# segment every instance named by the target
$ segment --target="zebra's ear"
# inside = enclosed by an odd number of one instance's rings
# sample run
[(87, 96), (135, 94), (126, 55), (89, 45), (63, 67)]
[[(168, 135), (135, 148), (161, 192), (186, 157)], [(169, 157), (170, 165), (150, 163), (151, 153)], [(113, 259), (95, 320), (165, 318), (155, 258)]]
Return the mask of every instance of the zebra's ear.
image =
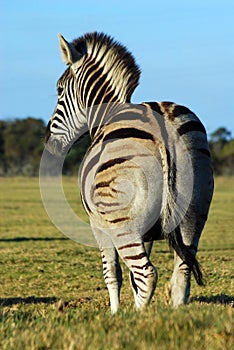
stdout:
[(71, 65), (75, 62), (80, 59), (82, 55), (75, 49), (73, 45), (67, 42), (61, 34), (58, 34), (60, 46), (61, 53), (63, 61), (68, 65)]

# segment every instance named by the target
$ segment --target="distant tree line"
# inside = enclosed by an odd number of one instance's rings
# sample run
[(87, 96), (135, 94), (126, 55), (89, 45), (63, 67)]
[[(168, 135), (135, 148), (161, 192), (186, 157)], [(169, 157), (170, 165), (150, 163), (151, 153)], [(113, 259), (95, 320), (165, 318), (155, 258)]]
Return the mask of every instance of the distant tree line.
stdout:
[[(46, 126), (43, 120), (30, 117), (24, 119), (6, 120), (0, 120), (0, 176), (10, 176), (17, 175), (34, 176), (38, 175), (40, 161), (44, 146), (44, 139)], [(212, 159), (213, 167), (215, 175), (234, 175), (234, 139), (229, 131), (224, 127), (220, 127), (209, 136), (209, 142)], [(64, 175), (77, 175), (78, 169), (86, 150), (90, 143), (90, 137), (86, 135), (74, 145), (67, 156), (64, 164), (63, 171)]]
[(220, 127), (211, 134), (209, 139), (209, 143), (212, 159), (213, 168), (215, 175), (234, 175), (234, 139), (229, 131), (224, 127)]
[[(9, 121), (0, 120), (0, 176), (11, 176), (16, 175), (37, 176), (39, 172), (39, 167), (41, 158), (44, 148), (44, 139), (46, 130), (46, 126), (43, 120), (30, 117), (23, 119), (17, 119)], [(82, 139), (75, 144), (68, 154), (64, 163), (63, 170), (64, 174), (69, 175), (77, 174), (79, 165), (90, 142), (89, 136), (86, 134)]]

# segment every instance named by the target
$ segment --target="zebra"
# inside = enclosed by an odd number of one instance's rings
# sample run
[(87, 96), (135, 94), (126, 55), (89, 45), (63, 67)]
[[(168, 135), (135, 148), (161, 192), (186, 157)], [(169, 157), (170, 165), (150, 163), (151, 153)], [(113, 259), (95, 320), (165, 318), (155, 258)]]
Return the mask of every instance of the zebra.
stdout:
[(81, 136), (88, 130), (91, 138), (91, 144), (87, 151), (80, 168), (80, 188), (83, 205), (89, 216), (91, 227), (101, 253), (104, 279), (108, 290), (112, 315), (119, 309), (122, 278), (120, 259), (128, 266), (136, 309), (141, 309), (150, 303), (155, 290), (158, 278), (157, 270), (149, 259), (154, 241), (166, 239), (174, 253), (174, 268), (167, 293), (174, 308), (188, 303), (190, 294), (190, 283), (192, 271), (199, 286), (204, 284), (201, 269), (196, 257), (199, 240), (207, 218), (213, 193), (213, 176), (210, 155), (205, 128), (196, 115), (187, 107), (171, 102), (144, 102), (140, 104), (131, 104), (131, 96), (139, 82), (140, 70), (133, 56), (127, 48), (105, 33), (94, 32), (85, 34), (69, 43), (59, 33), (59, 41), (62, 58), (68, 67), (57, 82), (58, 101), (47, 127), (45, 142), (46, 149), (54, 155), (64, 155)]

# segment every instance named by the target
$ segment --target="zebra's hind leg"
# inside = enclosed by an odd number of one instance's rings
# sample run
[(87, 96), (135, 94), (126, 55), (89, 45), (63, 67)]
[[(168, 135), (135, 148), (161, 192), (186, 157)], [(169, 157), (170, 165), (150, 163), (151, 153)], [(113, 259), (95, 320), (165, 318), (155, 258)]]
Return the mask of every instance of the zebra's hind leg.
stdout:
[(119, 254), (123, 260), (130, 270), (130, 275), (133, 291), (134, 291), (135, 305), (137, 309), (140, 309), (149, 303), (153, 295), (154, 291), (156, 287), (157, 279), (157, 272), (156, 270), (150, 261), (145, 248), (143, 242), (139, 241), (134, 241), (134, 242), (121, 246), (117, 248)]
[(171, 243), (174, 250), (174, 268), (171, 280), (170, 281), (169, 296), (173, 306), (176, 307), (180, 305), (187, 304), (189, 300), (190, 292), (190, 285), (191, 275), (192, 271), (198, 285), (203, 285), (202, 274), (199, 264), (196, 258), (196, 255), (201, 231), (204, 225), (204, 221), (199, 220), (192, 223), (187, 222), (191, 219), (192, 215), (185, 219), (184, 223), (182, 223), (180, 227), (179, 226), (175, 232), (177, 238), (173, 240), (173, 235), (171, 238)]
[(176, 307), (180, 305), (187, 304), (189, 299), (190, 291), (191, 268), (185, 263), (183, 262), (176, 252), (174, 252), (174, 270), (171, 278), (170, 283), (167, 289), (167, 299), (168, 303), (170, 301), (174, 307)]
[[(132, 271), (130, 271), (129, 276), (130, 281), (132, 288), (135, 302), (136, 302), (137, 296), (137, 286), (134, 280), (134, 277)], [(153, 241), (149, 242), (144, 242), (144, 245), (146, 253), (149, 259), (150, 257), (151, 252), (153, 245)]]

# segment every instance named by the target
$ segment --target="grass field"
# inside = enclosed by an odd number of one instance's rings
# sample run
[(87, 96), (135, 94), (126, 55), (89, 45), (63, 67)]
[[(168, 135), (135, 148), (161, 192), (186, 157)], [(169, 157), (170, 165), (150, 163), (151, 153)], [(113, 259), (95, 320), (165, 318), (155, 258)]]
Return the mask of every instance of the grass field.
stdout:
[[(121, 310), (114, 316), (110, 315), (108, 293), (103, 280), (101, 260), (97, 249), (83, 246), (68, 239), (53, 226), (46, 214), (41, 202), (37, 178), (0, 178), (0, 225), (1, 229), (0, 242), (0, 263), (1, 273), (0, 296), (0, 350), (64, 349), (68, 350), (79, 349), (148, 349), (178, 349), (215, 350), (232, 349), (234, 342), (234, 324), (233, 320), (234, 286), (234, 178), (216, 178), (215, 193), (207, 225), (202, 236), (198, 257), (204, 271), (206, 282), (206, 288), (198, 287), (192, 279), (191, 301), (189, 305), (174, 309), (164, 303), (164, 285), (169, 281), (173, 266), (173, 258), (165, 242), (156, 242), (153, 250), (152, 261), (158, 270), (159, 278), (157, 289), (150, 306), (141, 312), (135, 312), (133, 305), (133, 298), (126, 269), (124, 266), (124, 280), (121, 298)], [(76, 179), (68, 178), (64, 180), (65, 192), (72, 206), (77, 213), (82, 209), (77, 197)]]

